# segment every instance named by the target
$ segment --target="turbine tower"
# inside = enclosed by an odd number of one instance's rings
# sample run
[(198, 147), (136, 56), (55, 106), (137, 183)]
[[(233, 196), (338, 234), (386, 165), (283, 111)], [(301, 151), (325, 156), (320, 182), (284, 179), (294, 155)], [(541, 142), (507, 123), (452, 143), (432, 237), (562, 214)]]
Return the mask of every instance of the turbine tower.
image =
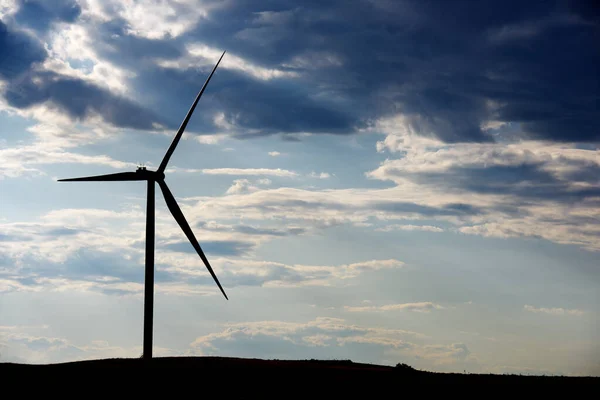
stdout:
[(148, 170), (141, 165), (135, 172), (125, 172), (96, 176), (66, 179), (61, 179), (58, 181), (147, 181), (146, 239), (145, 248), (145, 279), (143, 359), (152, 359), (153, 315), (154, 291), (154, 257), (155, 235), (155, 183), (158, 183), (170, 212), (181, 228), (204, 263), (223, 295), (228, 299), (221, 285), (176, 201), (168, 187), (165, 181), (165, 170), (170, 158), (179, 142), (193, 112), (197, 104), (225, 53), (224, 51), (196, 97), (157, 170), (155, 171)]

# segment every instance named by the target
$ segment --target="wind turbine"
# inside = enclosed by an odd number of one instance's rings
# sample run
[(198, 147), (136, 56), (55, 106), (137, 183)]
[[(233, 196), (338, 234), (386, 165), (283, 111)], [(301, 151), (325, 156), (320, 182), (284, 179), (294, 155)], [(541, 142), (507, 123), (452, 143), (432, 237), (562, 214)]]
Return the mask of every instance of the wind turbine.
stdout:
[(155, 235), (155, 182), (159, 185), (169, 210), (185, 234), (200, 257), (226, 299), (228, 298), (191, 229), (182, 212), (165, 181), (165, 169), (181, 137), (197, 104), (225, 53), (224, 51), (196, 97), (157, 170), (152, 172), (141, 165), (135, 172), (125, 172), (96, 176), (66, 179), (61, 179), (58, 181), (147, 181), (146, 239), (145, 248), (145, 279), (143, 359), (152, 359), (153, 314), (154, 292), (154, 257)]

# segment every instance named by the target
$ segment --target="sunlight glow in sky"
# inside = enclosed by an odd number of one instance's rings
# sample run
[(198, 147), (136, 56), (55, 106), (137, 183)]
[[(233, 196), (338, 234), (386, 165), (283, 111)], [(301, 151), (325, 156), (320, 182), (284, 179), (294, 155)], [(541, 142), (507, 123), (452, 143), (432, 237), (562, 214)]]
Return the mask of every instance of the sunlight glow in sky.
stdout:
[(157, 191), (154, 355), (213, 355), (289, 359), (343, 359), (439, 371), (582, 375), (600, 375), (600, 116), (598, 111), (600, 14), (593, 2), (564, 0), (538, 2), (512, 1), (356, 0), (350, 8), (347, 1), (153, 0), (0, 0), (0, 361), (43, 363), (112, 357), (139, 357), (142, 348), (145, 182), (57, 183), (56, 179), (135, 170), (139, 164), (156, 169), (195, 96), (223, 50), (227, 51), (166, 170), (167, 181), (230, 299), (225, 301)]

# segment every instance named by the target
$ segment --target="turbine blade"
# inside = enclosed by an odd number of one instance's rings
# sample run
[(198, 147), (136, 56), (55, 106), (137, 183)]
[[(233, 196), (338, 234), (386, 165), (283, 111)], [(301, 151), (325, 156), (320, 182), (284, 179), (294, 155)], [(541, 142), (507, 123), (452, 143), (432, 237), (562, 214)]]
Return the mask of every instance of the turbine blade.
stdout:
[(157, 180), (165, 199), (167, 205), (173, 216), (178, 223), (207, 268), (214, 280), (225, 297), (228, 301), (228, 298), (213, 270), (193, 233), (182, 212), (164, 180)]
[(208, 84), (219, 64), (225, 53), (224, 51), (198, 94), (193, 103), (181, 125), (171, 144), (166, 153), (157, 171), (158, 172), (164, 172), (171, 156), (173, 153), (180, 139), (199, 100), (206, 88)]
[(131, 181), (146, 180), (146, 178), (137, 173), (133, 172), (125, 172), (121, 173), (109, 174), (104, 175), (85, 177), (65, 179), (59, 179), (58, 181), (62, 182), (71, 181)]

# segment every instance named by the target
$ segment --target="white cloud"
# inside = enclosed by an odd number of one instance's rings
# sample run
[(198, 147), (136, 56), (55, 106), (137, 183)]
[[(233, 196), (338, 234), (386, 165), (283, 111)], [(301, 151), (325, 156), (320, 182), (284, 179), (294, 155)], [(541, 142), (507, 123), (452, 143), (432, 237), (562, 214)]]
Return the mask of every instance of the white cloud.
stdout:
[[(49, 326), (36, 327), (26, 326), (0, 326), (1, 348), (0, 361), (29, 364), (47, 364), (86, 360), (117, 358), (138, 358), (142, 353), (142, 346), (125, 347), (113, 345), (104, 340), (93, 340), (85, 344), (76, 344), (64, 337), (49, 336)], [(180, 352), (154, 345), (153, 350), (155, 356), (167, 356), (184, 355)]]
[(168, 167), (165, 171), (165, 173), (201, 173), (202, 171), (201, 169), (187, 168), (182, 168), (175, 166), (170, 166), (172, 167)]
[[(125, 96), (129, 96), (128, 79), (135, 77), (135, 73), (121, 68), (106, 60), (100, 58), (94, 48), (94, 40), (89, 32), (91, 26), (81, 23), (76, 24), (62, 24), (50, 33), (49, 42), (47, 48), (49, 57), (40, 65), (43, 70), (53, 71), (59, 74), (76, 78), (89, 82), (97, 86), (108, 89), (112, 92)], [(73, 67), (75, 61), (89, 64), (85, 67), (79, 66)]]
[(47, 147), (51, 150), (75, 147), (83, 145), (87, 145), (101, 141), (117, 139), (122, 129), (114, 127), (104, 121), (100, 115), (93, 113), (87, 114), (85, 122), (77, 123), (56, 106), (49, 102), (34, 105), (25, 109), (19, 109), (9, 106), (0, 95), (0, 112), (4, 112), (11, 116), (16, 116), (41, 121), (25, 129), (30, 133), (34, 135), (35, 139), (34, 145)]
[(270, 156), (275, 157), (282, 155), (281, 154), (280, 152), (276, 151), (272, 151), (268, 153)]
[(332, 176), (329, 173), (325, 172), (317, 173), (313, 171), (309, 175), (309, 177), (313, 178), (322, 179), (328, 179)]
[(257, 168), (218, 168), (214, 169), (202, 169), (202, 173), (212, 175), (264, 175), (282, 177), (295, 177), (299, 175), (295, 172), (278, 168), (277, 169)]
[(109, 127), (97, 120), (89, 120), (87, 124), (74, 124), (70, 121), (60, 121), (59, 118), (44, 118), (47, 113), (54, 114), (54, 110), (50, 107), (42, 106), (33, 114), (46, 122), (36, 124), (27, 128), (27, 131), (35, 135), (36, 141), (35, 145), (53, 148), (68, 148), (91, 144), (102, 140), (106, 140), (115, 137), (118, 129)]
[[(181, 58), (174, 60), (157, 60), (157, 64), (164, 68), (184, 69), (195, 68), (199, 66), (212, 66), (221, 55), (223, 50), (212, 48), (200, 43), (186, 45), (187, 54)], [(229, 69), (241, 72), (260, 80), (269, 80), (279, 78), (284, 78), (297, 77), (299, 73), (291, 71), (287, 71), (275, 68), (268, 68), (257, 65), (239, 56), (228, 52), (224, 57), (219, 67)]]
[(14, 14), (18, 11), (18, 5), (16, 0), (1, 0), (0, 3), (0, 19), (10, 16)]
[[(449, 230), (467, 234), (476, 234), (501, 237), (518, 236), (540, 237), (559, 243), (575, 244), (590, 250), (600, 249), (599, 229), (600, 225), (597, 221), (596, 205), (593, 199), (580, 201), (576, 207), (550, 199), (536, 202), (524, 202), (507, 194), (476, 193), (468, 191), (453, 191), (419, 182), (403, 181), (395, 187), (384, 189), (346, 189), (312, 190), (285, 188), (262, 190), (219, 198), (201, 197), (190, 199), (199, 202), (189, 210), (195, 218), (206, 220), (218, 215), (222, 218), (244, 218), (250, 220), (281, 220), (301, 222), (313, 226), (329, 226), (345, 223), (363, 226), (374, 219), (386, 222), (397, 220), (410, 220), (414, 221), (434, 219), (452, 224), (456, 227)], [(437, 229), (426, 228), (433, 232)]]
[(211, 135), (199, 135), (195, 136), (195, 140), (202, 144), (213, 145), (219, 144), (225, 140), (230, 136), (226, 134), (213, 134)]
[[(34, 222), (0, 222), (0, 235), (6, 239), (0, 242), (0, 253), (9, 258), (11, 266), (0, 270), (0, 290), (4, 292), (19, 291), (100, 291), (136, 295), (142, 293), (142, 286), (132, 279), (132, 272), (127, 269), (143, 265), (145, 216), (143, 207), (138, 206), (120, 211), (93, 209), (64, 209), (51, 211)], [(223, 283), (233, 286), (245, 285), (270, 287), (325, 286), (337, 285), (370, 271), (403, 267), (404, 263), (395, 259), (373, 260), (340, 265), (322, 265), (288, 264), (254, 260), (248, 256), (238, 259), (233, 252), (232, 258), (211, 255), (211, 263)], [(158, 209), (156, 215), (157, 237), (157, 251), (155, 258), (158, 269), (173, 277), (169, 282), (157, 282), (157, 291), (181, 294), (214, 294), (212, 283), (200, 259), (194, 254), (170, 249), (170, 245), (185, 242), (185, 237), (167, 210)], [(251, 249), (260, 244), (278, 237), (305, 234), (309, 231), (300, 225), (223, 225), (212, 220), (199, 225), (196, 218), (189, 218), (188, 207), (182, 202), (183, 210), (199, 241)], [(68, 269), (75, 265), (92, 266), (96, 263), (112, 265), (117, 269), (107, 267), (95, 270)], [(200, 285), (190, 279), (207, 278)], [(25, 277), (30, 281), (27, 285), (22, 282)], [(41, 263), (45, 266), (43, 270), (37, 270)]]
[(250, 181), (247, 179), (238, 179), (233, 181), (233, 183), (231, 187), (225, 192), (229, 195), (234, 194), (239, 194), (246, 193), (258, 190), (258, 187), (252, 185)]
[(0, 149), (0, 179), (7, 177), (12, 178), (27, 175), (46, 175), (38, 166), (49, 164), (83, 164), (102, 165), (114, 168), (134, 168), (135, 164), (115, 160), (105, 155), (97, 156), (89, 156), (66, 151), (58, 147), (50, 147), (39, 143), (32, 145)]
[(415, 231), (439, 232), (443, 232), (443, 229), (435, 226), (425, 225), (408, 225), (394, 224), (375, 229), (378, 231), (382, 231), (387, 232), (396, 230)]
[[(475, 359), (465, 343), (439, 344), (434, 342), (426, 336), (416, 332), (370, 326), (368, 327), (352, 324), (340, 318), (319, 317), (308, 322), (268, 321), (258, 321), (224, 324), (222, 331), (198, 337), (190, 345), (200, 355), (231, 354), (231, 348), (247, 357), (259, 356), (263, 358), (277, 357), (282, 358), (323, 358), (322, 354), (337, 355), (341, 358), (362, 362), (373, 362), (382, 364), (395, 365), (390, 359), (410, 360), (409, 365), (417, 364), (419, 368), (437, 371), (442, 370), (458, 370), (467, 363), (473, 367)], [(269, 345), (261, 346), (260, 355), (255, 351), (256, 340)], [(363, 351), (368, 349), (368, 357)]]
[(258, 184), (267, 186), (272, 184), (272, 181), (270, 179), (266, 178), (262, 178), (260, 179), (259, 179), (255, 182)]
[(525, 305), (524, 310), (535, 313), (539, 313), (553, 315), (569, 315), (582, 316), (585, 312), (582, 310), (576, 309), (554, 308), (539, 308), (529, 305)]
[[(435, 197), (457, 204), (477, 208), (480, 213), (459, 220), (435, 216), (439, 220), (446, 220), (457, 225), (460, 233), (504, 238), (509, 237), (529, 237), (542, 238), (558, 243), (573, 244), (589, 250), (600, 250), (600, 222), (593, 210), (598, 207), (592, 193), (600, 188), (600, 182), (594, 179), (594, 169), (600, 167), (600, 149), (591, 147), (583, 148), (573, 143), (555, 143), (539, 141), (518, 141), (498, 143), (443, 143), (433, 136), (427, 137), (423, 127), (410, 118), (400, 115), (378, 121), (369, 130), (387, 134), (385, 139), (377, 143), (377, 150), (398, 154), (398, 158), (385, 160), (378, 168), (365, 174), (370, 178), (395, 182), (397, 190), (411, 191), (412, 197), (398, 192), (398, 200), (410, 197), (415, 204), (432, 206)], [(493, 179), (494, 172), (492, 168), (506, 172), (509, 177), (499, 176), (499, 182)], [(533, 202), (521, 196), (547, 192), (547, 196), (540, 196)], [(477, 180), (476, 172), (492, 174), (487, 180)], [(577, 192), (591, 194), (578, 197)], [(571, 197), (575, 198), (567, 203), (563, 199)]]
[(422, 337), (419, 333), (409, 331), (378, 328), (364, 327), (348, 324), (341, 318), (320, 317), (306, 323), (302, 323), (279, 321), (266, 321), (235, 323), (226, 324), (224, 331), (199, 337), (191, 343), (192, 347), (201, 350), (216, 350), (216, 342), (222, 340), (239, 340), (247, 336), (262, 336), (278, 338), (300, 345), (315, 345), (315, 338), (319, 337), (318, 346), (329, 345), (337, 346), (352, 343), (376, 343), (396, 348), (413, 346), (400, 338), (405, 337)]
[(387, 160), (377, 169), (367, 174), (373, 178), (395, 180), (393, 171), (410, 172), (443, 172), (455, 167), (481, 166), (485, 167), (498, 166), (517, 166), (527, 163), (531, 164), (540, 163), (545, 170), (562, 177), (566, 172), (572, 171), (577, 167), (567, 162), (581, 162), (590, 165), (600, 166), (600, 151), (582, 149), (573, 143), (558, 143), (539, 141), (521, 141), (505, 143), (467, 143), (447, 144), (433, 138), (421, 136), (406, 117), (402, 115), (382, 120), (377, 122), (374, 129), (387, 134), (385, 140), (377, 142), (377, 151), (387, 150), (393, 153), (402, 153), (402, 158), (391, 160)]
[(221, 6), (219, 1), (204, 1), (200, 2), (188, 0), (122, 0), (117, 1), (113, 0), (82, 0), (83, 16), (87, 18), (92, 18), (99, 21), (108, 21), (114, 18), (121, 18), (125, 20), (129, 33), (149, 39), (163, 39), (169, 37), (177, 37), (188, 31), (198, 24), (201, 20), (209, 17), (211, 11)]
[[(357, 263), (338, 265), (310, 265), (294, 264), (290, 265), (276, 262), (241, 259), (213, 258), (210, 263), (219, 270), (219, 277), (222, 282), (227, 282), (231, 285), (246, 285), (271, 287), (335, 286), (345, 284), (344, 281), (356, 278), (362, 274), (377, 270), (402, 268), (405, 264), (398, 260), (373, 260)], [(193, 258), (191, 263), (187, 263), (180, 259), (176, 261), (169, 255), (162, 253), (160, 257), (161, 262), (168, 262), (171, 266), (164, 268), (165, 272), (176, 273), (189, 277), (208, 276), (204, 268), (199, 268), (200, 262)]]
[(418, 302), (412, 303), (391, 304), (380, 306), (361, 306), (357, 307), (347, 306), (343, 307), (348, 311), (351, 312), (373, 312), (396, 311), (405, 311), (428, 312), (432, 310), (436, 310), (445, 309), (440, 305), (435, 303), (429, 302)]

